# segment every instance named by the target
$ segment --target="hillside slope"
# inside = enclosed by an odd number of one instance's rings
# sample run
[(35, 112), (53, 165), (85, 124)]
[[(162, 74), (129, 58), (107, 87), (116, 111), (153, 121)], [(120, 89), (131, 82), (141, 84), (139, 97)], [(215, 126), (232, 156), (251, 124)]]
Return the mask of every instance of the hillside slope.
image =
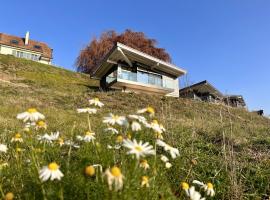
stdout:
[[(88, 153), (82, 152), (71, 158), (78, 164), (70, 167), (82, 166), (70, 179), (66, 178), (61, 185), (59, 198), (63, 196), (67, 199), (71, 199), (75, 195), (80, 199), (86, 199), (86, 194), (88, 199), (139, 199), (144, 195), (150, 199), (171, 199), (183, 197), (179, 186), (182, 181), (190, 182), (195, 179), (213, 182), (216, 193), (215, 199), (255, 199), (266, 198), (270, 193), (270, 121), (265, 118), (241, 109), (236, 109), (223, 106), (177, 98), (161, 97), (139, 94), (115, 92), (102, 93), (97, 90), (98, 83), (94, 80), (90, 80), (88, 76), (58, 68), (12, 57), (0, 55), (0, 123), (1, 143), (5, 142), (17, 132), (21, 131), (22, 123), (16, 119), (16, 115), (31, 107), (35, 107), (46, 116), (48, 127), (47, 132), (54, 131), (59, 131), (68, 135), (73, 131), (77, 133), (87, 129), (88, 124), (75, 109), (87, 106), (87, 99), (97, 97), (106, 105), (91, 119), (94, 131), (98, 134), (100, 143), (107, 138), (103, 135), (103, 130), (106, 126), (102, 123), (102, 117), (110, 112), (125, 115), (134, 113), (139, 109), (151, 105), (156, 111), (156, 118), (168, 129), (163, 135), (167, 142), (180, 150), (180, 156), (172, 161), (173, 167), (167, 170), (164, 174), (160, 175), (162, 186), (150, 190), (154, 193), (143, 191), (134, 194), (133, 185), (126, 186), (122, 193), (111, 194), (99, 183), (94, 186), (94, 179), (86, 180), (78, 178), (86, 163), (95, 162)], [(5, 176), (1, 183), (1, 190), (5, 192), (12, 191), (20, 199), (29, 199), (38, 198), (41, 192), (38, 188), (33, 186), (37, 181), (31, 179), (27, 172), (22, 172), (26, 178), (24, 183), (20, 177), (10, 180), (14, 175), (14, 168), (1, 173)], [(55, 194), (52, 188), (57, 187), (55, 183), (44, 188), (48, 193), (48, 198), (53, 199)], [(55, 149), (56, 153), (48, 150), (48, 154), (55, 157), (64, 162), (65, 157)], [(12, 157), (1, 157), (1, 163), (6, 159), (10, 162), (15, 162)], [(145, 140), (149, 137), (141, 135), (141, 139)], [(107, 167), (112, 163), (108, 162), (103, 164)]]

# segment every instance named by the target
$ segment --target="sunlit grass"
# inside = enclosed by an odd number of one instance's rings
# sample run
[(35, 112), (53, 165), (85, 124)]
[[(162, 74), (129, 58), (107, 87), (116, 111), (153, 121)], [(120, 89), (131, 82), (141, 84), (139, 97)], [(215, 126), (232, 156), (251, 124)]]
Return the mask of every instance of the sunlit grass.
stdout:
[[(28, 87), (15, 86), (0, 82), (0, 143), (7, 144), (8, 152), (0, 154), (2, 195), (12, 192), (17, 199), (41, 199), (45, 196), (49, 199), (73, 199), (75, 195), (79, 199), (183, 199), (186, 195), (181, 186), (182, 181), (191, 184), (193, 180), (213, 183), (216, 194), (212, 199), (255, 199), (269, 196), (269, 153), (270, 129), (269, 120), (239, 109), (234, 109), (216, 105), (180, 99), (160, 97), (154, 97), (149, 95), (127, 94), (118, 92), (100, 93), (87, 86), (95, 84), (86, 76), (29, 61), (22, 60), (4, 56), (0, 56), (0, 79), (1, 73), (10, 74), (15, 79), (9, 80), (14, 83), (25, 83)], [(168, 160), (172, 166), (166, 169), (166, 162), (161, 160), (161, 154), (165, 154), (169, 159), (171, 155), (161, 147), (157, 147), (157, 159), (153, 156), (145, 157), (150, 167), (147, 171), (140, 166), (141, 162), (126, 153), (129, 149), (108, 149), (108, 143), (112, 148), (117, 147), (120, 136), (150, 143), (153, 147), (157, 134), (149, 134), (151, 130), (142, 126), (142, 130), (138, 134), (133, 131), (125, 132), (118, 128), (119, 132), (115, 135), (110, 131), (105, 131), (107, 125), (102, 122), (104, 117), (111, 113), (120, 116), (126, 116), (150, 105), (155, 109), (155, 119), (166, 127), (166, 132), (162, 133), (165, 142), (178, 149), (180, 154), (177, 158)], [(23, 123), (16, 119), (16, 115), (31, 107), (36, 108), (46, 116), (47, 129), (41, 129), (25, 132)], [(90, 115), (91, 127), (95, 135), (94, 143), (90, 142), (78, 141), (77, 136), (84, 136), (89, 129), (89, 125), (86, 113), (77, 113), (78, 108), (90, 107), (87, 98), (98, 97), (105, 105), (94, 115)], [(123, 189), (117, 192), (109, 189), (106, 178), (102, 176), (106, 169), (111, 168), (116, 165), (124, 176)], [(56, 162), (64, 176), (61, 180), (41, 182), (38, 171), (44, 166), (48, 166), (51, 162)], [(37, 135), (45, 136), (59, 131), (62, 141), (74, 141), (80, 148), (60, 145), (60, 141), (54, 141), (53, 145), (40, 142)], [(95, 176), (85, 175), (85, 167), (102, 165), (102, 171), (95, 167)], [(11, 139), (19, 132), (23, 139), (23, 143), (11, 143)], [(148, 176), (149, 187), (141, 187), (143, 176)], [(52, 82), (52, 76), (61, 76)], [(34, 72), (43, 72), (36, 76)], [(157, 169), (153, 170), (156, 162)], [(134, 174), (134, 166), (137, 166)], [(157, 172), (158, 176), (153, 179)], [(199, 191), (203, 194), (203, 189)]]

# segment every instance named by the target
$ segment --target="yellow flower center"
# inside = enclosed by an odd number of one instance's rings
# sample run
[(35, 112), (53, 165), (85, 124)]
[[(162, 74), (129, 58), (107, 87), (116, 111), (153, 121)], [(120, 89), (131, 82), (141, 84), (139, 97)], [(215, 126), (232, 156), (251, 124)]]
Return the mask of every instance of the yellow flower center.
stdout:
[(14, 198), (14, 194), (12, 192), (8, 192), (5, 196), (5, 200), (13, 200)]
[(142, 176), (142, 182), (147, 183), (149, 182), (149, 177), (147, 176)]
[(26, 111), (29, 113), (34, 113), (38, 111), (34, 108), (30, 108)]
[(189, 184), (185, 182), (182, 182), (181, 185), (183, 190), (185, 190), (189, 189)]
[(63, 144), (64, 142), (65, 141), (61, 138), (58, 139), (59, 144)]
[(163, 137), (161, 133), (156, 132), (155, 134), (155, 138), (160, 139), (164, 138)]
[(136, 150), (139, 152), (141, 152), (143, 150), (141, 146), (136, 146), (135, 149)]
[(132, 137), (132, 136), (129, 132), (127, 135), (128, 140), (129, 139), (133, 138)]
[(208, 184), (207, 182), (207, 186), (209, 189), (213, 189), (213, 184), (209, 182)]
[(147, 112), (151, 114), (154, 114), (155, 112), (154, 108), (153, 108), (149, 106), (148, 108), (147, 106)]
[(152, 123), (154, 124), (158, 124), (158, 121), (157, 120), (153, 120)]
[(88, 131), (84, 134), (87, 136), (92, 136), (96, 133)]
[(90, 165), (91, 166), (87, 166), (85, 169), (85, 174), (89, 176), (94, 176), (95, 174), (95, 170), (94, 166)]
[(123, 136), (122, 135), (118, 135), (116, 139), (116, 142), (121, 143), (123, 142)]
[(15, 134), (15, 138), (18, 139), (22, 138), (21, 137), (21, 135), (22, 134), (19, 133)]
[(99, 98), (94, 98), (94, 101), (99, 102)]
[(16, 148), (16, 152), (19, 152), (17, 153), (22, 152), (22, 149), (20, 148)]
[(38, 120), (37, 125), (41, 127), (45, 127), (46, 123), (43, 121), (39, 121)]
[(53, 162), (49, 164), (48, 167), (51, 171), (55, 171), (60, 167), (56, 164), (58, 163)]
[(111, 117), (115, 120), (118, 120), (119, 118), (119, 116), (118, 115), (114, 115)]
[(115, 166), (111, 168), (111, 174), (116, 177), (119, 177), (121, 175), (121, 171), (120, 168), (119, 168)]
[(148, 164), (147, 160), (143, 159), (145, 160), (141, 160), (140, 162), (143, 166), (144, 165)]

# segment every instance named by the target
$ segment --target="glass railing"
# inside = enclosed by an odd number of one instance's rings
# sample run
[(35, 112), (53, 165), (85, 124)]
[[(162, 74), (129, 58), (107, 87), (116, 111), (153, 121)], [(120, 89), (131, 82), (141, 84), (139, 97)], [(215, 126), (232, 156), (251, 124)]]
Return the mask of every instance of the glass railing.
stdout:
[(137, 72), (137, 73), (125, 70), (121, 70), (121, 73), (118, 73), (118, 78), (131, 81), (147, 84), (161, 87), (168, 88), (174, 88), (173, 85), (173, 82), (172, 81), (168, 80), (164, 81), (163, 80), (161, 75), (151, 74), (146, 72), (138, 71)]

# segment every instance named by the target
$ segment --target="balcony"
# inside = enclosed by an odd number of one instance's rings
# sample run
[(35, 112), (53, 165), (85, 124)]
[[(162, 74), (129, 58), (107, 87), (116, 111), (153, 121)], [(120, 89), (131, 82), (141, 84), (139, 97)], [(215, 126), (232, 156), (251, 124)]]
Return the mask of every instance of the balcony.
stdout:
[(119, 68), (113, 72), (106, 77), (106, 81), (108, 85), (113, 88), (119, 89), (120, 88), (124, 88), (128, 90), (131, 89), (131, 90), (142, 91), (152, 92), (160, 94), (166, 94), (170, 93), (174, 91), (174, 79), (164, 78), (162, 75), (154, 73), (144, 71), (140, 70), (137, 70), (137, 72), (134, 72)]

